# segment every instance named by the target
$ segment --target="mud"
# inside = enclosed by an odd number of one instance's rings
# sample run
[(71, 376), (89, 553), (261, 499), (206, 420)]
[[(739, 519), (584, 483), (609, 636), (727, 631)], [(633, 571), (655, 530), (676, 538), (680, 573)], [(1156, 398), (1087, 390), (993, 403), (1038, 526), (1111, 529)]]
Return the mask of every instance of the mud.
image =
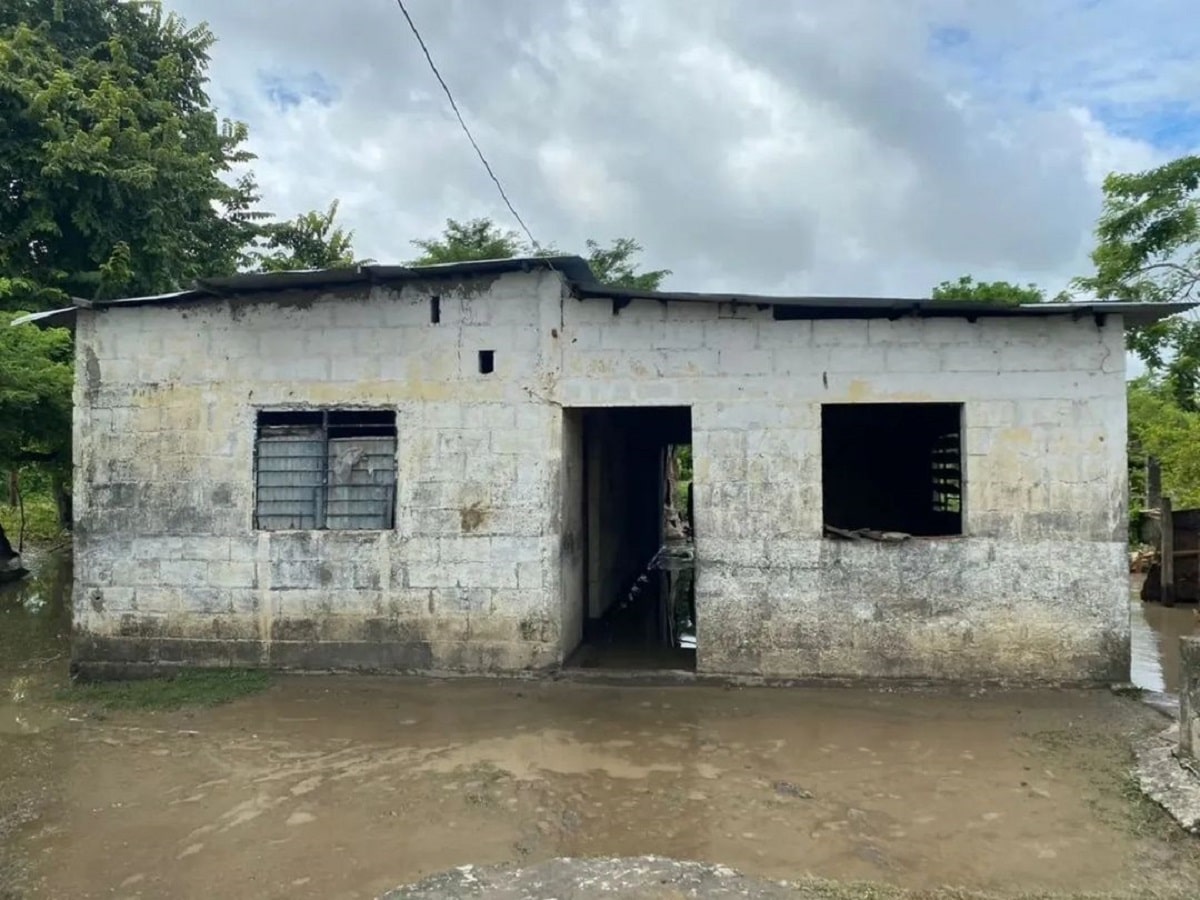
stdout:
[(1132, 896), (1200, 895), (1200, 851), (1130, 792), (1131, 741), (1163, 726), (1158, 713), (1106, 692), (946, 693), (612, 686), (569, 683), (350, 678), (283, 678), (261, 695), (208, 711), (88, 717), (54, 704), (58, 638), (53, 614), (40, 619), (22, 602), (20, 614), (37, 623), (4, 683), (22, 678), (30, 690), (12, 705), (33, 727), (0, 732), (0, 783), (5, 804), (17, 802), (0, 857), (0, 896), (61, 897), (367, 898), (462, 864), (533, 866), (557, 857), (669, 857), (729, 866), (757, 879), (827, 878), (877, 881), (919, 889), (951, 884), (1001, 893), (1109, 891)]
[(32, 552), (25, 560), (35, 574), (19, 583), (0, 586), (0, 897), (13, 892), (12, 885), (24, 883), (31, 877), (31, 862), (17, 849), (18, 836), (41, 817), (53, 799), (52, 786), (59, 762), (60, 743), (52, 731), (69, 716), (54, 700), (55, 688), (66, 680), (69, 619), (63, 599), (70, 596), (70, 562), (60, 556), (42, 557)]
[(878, 880), (914, 887), (954, 884), (993, 889), (1093, 890), (1123, 885), (1200, 889), (1200, 865), (1190, 845), (1163, 849), (1134, 829), (1122, 787), (1130, 737), (1159, 723), (1135, 704), (1101, 693), (963, 696), (692, 688), (666, 689), (362, 679), (285, 679), (263, 696), (204, 713), (127, 716), (59, 725), (55, 800), (16, 840), (30, 868), (25, 882), (33, 896), (366, 897), (456, 865), (538, 861), (560, 856), (662, 856), (722, 863), (763, 878), (818, 876)]

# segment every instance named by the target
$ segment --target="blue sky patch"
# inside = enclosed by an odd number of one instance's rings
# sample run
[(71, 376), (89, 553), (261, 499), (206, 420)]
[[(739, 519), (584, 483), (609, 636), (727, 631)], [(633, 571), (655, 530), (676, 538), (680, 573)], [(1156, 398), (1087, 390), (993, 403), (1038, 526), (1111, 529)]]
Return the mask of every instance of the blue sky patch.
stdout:
[(1193, 104), (1182, 100), (1146, 108), (1111, 105), (1101, 105), (1093, 107), (1092, 112), (1110, 131), (1124, 137), (1143, 140), (1160, 149), (1183, 152), (1193, 152), (1200, 144), (1200, 108)]
[(304, 73), (270, 71), (259, 71), (258, 76), (261, 90), (277, 109), (286, 110), (296, 107), (306, 100), (312, 100), (323, 106), (331, 105), (338, 97), (337, 87), (320, 73), (314, 70)]

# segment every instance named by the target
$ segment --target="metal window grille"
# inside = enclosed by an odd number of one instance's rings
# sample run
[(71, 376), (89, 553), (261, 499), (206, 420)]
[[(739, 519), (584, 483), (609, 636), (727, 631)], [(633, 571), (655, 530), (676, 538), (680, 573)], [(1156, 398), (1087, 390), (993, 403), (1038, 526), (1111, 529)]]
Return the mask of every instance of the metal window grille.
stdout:
[(935, 512), (950, 513), (962, 513), (962, 476), (960, 435), (956, 433), (939, 435), (933, 446), (931, 453), (933, 500), (932, 508)]
[(255, 527), (264, 530), (380, 530), (394, 528), (396, 484), (396, 428), (394, 412), (326, 410), (297, 412), (259, 412), (256, 449), (256, 494)]

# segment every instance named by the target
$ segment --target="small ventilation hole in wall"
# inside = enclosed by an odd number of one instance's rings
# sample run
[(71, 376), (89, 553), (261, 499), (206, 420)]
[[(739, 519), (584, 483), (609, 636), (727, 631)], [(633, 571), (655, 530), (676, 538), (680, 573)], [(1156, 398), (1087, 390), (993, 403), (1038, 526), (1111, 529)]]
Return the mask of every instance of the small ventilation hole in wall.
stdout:
[(478, 365), (480, 374), (491, 374), (494, 370), (494, 356), (495, 354), (493, 350), (480, 350), (478, 356)]
[(441, 316), (440, 300), (440, 296), (434, 294), (430, 299), (430, 320), (431, 324), (439, 324)]

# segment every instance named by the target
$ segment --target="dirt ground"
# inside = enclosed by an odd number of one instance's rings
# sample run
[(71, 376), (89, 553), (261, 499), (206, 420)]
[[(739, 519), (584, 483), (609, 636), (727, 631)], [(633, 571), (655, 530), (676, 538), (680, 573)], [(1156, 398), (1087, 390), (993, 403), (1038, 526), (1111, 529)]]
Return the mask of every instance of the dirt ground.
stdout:
[(575, 683), (300, 677), (278, 678), (265, 693), (211, 709), (189, 712), (88, 715), (54, 700), (53, 684), (63, 676), (61, 618), (20, 619), (8, 605), (0, 626), (0, 850), (0, 897), (369, 898), (450, 867), (508, 862), (528, 867), (556, 857), (666, 857), (720, 864), (759, 878), (864, 880), (920, 890), (949, 885), (1013, 895), (1043, 891), (1064, 897), (1086, 892), (1139, 897), (1200, 897), (1200, 843), (1177, 830), (1133, 791), (1128, 776), (1131, 739), (1166, 724), (1157, 712), (1107, 692), (951, 693), (587, 685)]
[(1006, 892), (1021, 890), (1200, 893), (1200, 855), (1193, 840), (1175, 838), (1130, 794), (1125, 776), (1129, 737), (1162, 723), (1152, 711), (1104, 693), (937, 695), (851, 691), (586, 686), (577, 684), (289, 677), (255, 698), (197, 713), (125, 713), (104, 719), (47, 723), (40, 733), (0, 737), (3, 757), (23, 759), (23, 747), (48, 767), (35, 816), (8, 835), (18, 881), (9, 890), (39, 897), (374, 897), (400, 884), (456, 865), (538, 861), (560, 856), (662, 856), (720, 863), (757, 876), (877, 880), (917, 888), (952, 885)]

